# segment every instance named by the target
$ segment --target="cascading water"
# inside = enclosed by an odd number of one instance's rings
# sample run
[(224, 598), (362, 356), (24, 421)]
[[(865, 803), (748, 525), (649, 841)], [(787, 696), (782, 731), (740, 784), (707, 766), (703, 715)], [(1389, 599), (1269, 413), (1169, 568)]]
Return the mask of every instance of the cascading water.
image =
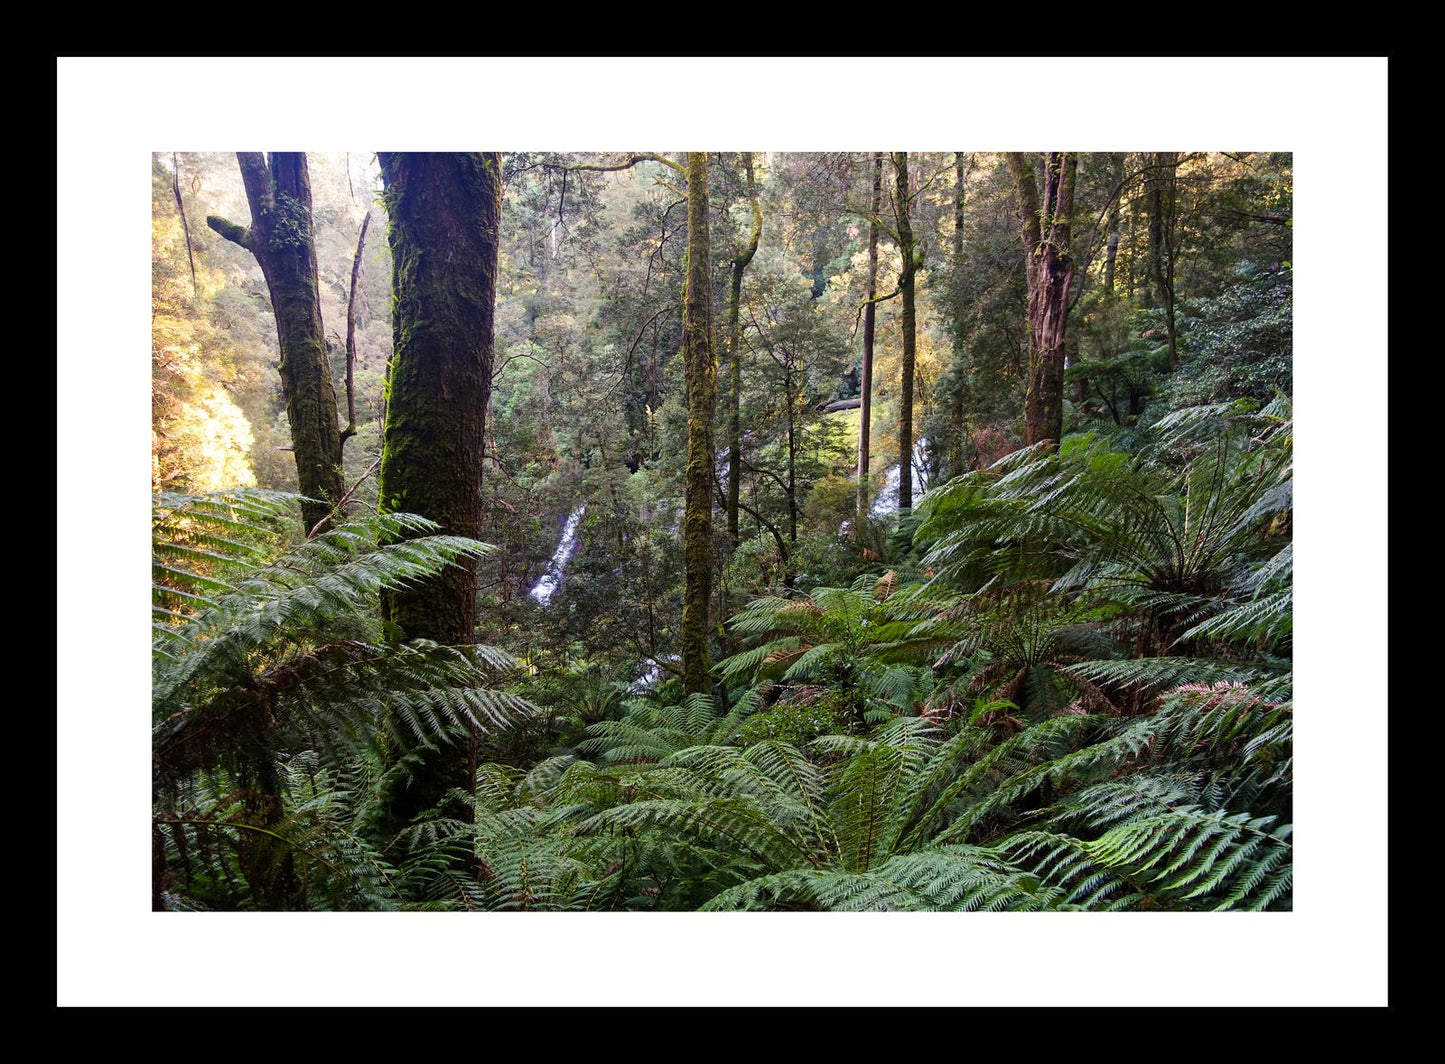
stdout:
[[(899, 508), (900, 466), (896, 464), (886, 471), (884, 485), (874, 500), (870, 508), (870, 514), (874, 516), (883, 516), (897, 512)], [(915, 441), (912, 460), (914, 492), (915, 500), (927, 488), (924, 472), (925, 465), (924, 458), (928, 442), (925, 437)]]
[[(663, 675), (663, 668), (655, 661), (651, 661), (641, 675), (634, 680), (628, 685), (628, 689), (636, 694), (646, 691), (658, 683)], [(679, 661), (680, 657), (674, 654), (666, 656), (668, 661)]]
[(561, 584), (567, 563), (575, 551), (577, 543), (577, 529), (586, 510), (585, 504), (574, 509), (568, 517), (563, 529), (560, 541), (546, 571), (528, 594), (544, 606), (548, 605), (553, 595)]

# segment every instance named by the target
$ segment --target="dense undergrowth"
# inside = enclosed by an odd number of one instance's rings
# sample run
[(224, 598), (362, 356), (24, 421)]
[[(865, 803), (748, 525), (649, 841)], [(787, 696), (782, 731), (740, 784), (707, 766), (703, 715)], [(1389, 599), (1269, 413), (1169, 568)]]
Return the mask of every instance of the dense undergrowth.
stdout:
[[(157, 909), (808, 910), (1146, 910), (1289, 909), (1291, 902), (1291, 422), (1286, 400), (1193, 406), (1160, 419), (1131, 452), (1088, 433), (1015, 454), (929, 491), (877, 570), (837, 586), (756, 599), (729, 619), (712, 696), (679, 697), (670, 681), (632, 689), (591, 667), (537, 674), (499, 649), (395, 642), (374, 609), (380, 590), (410, 585), (486, 548), (407, 514), (361, 517), (304, 541), (288, 528), (293, 496), (252, 490), (158, 498), (154, 519), (153, 904)], [(380, 813), (384, 797), (431, 746), (471, 742), (478, 753), (474, 787), (396, 830)]]

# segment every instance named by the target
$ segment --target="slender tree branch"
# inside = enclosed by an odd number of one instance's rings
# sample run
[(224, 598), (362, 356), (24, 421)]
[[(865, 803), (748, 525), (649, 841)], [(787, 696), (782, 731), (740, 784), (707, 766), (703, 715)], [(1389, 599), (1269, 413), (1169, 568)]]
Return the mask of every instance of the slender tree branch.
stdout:
[(640, 329), (627, 354), (626, 364), (630, 367), (630, 360), (647, 329), (664, 314), (680, 308), (674, 305), (668, 305), (661, 309), (649, 318)]
[(684, 673), (680, 668), (656, 656), (655, 648), (651, 649), (644, 647), (634, 632), (628, 632), (628, 638), (639, 655), (645, 659), (651, 662), (659, 668), (676, 676), (683, 677)]
[(667, 220), (672, 209), (686, 202), (685, 198), (673, 202), (664, 210), (660, 220), (661, 234), (657, 247), (650, 253), (642, 291), (645, 296), (649, 288), (654, 259), (659, 259), (669, 236), (676, 234), (676, 229), (670, 234), (667, 229)]
[(495, 381), (510, 362), (519, 358), (524, 358), (535, 362), (550, 371), (554, 370), (553, 365), (527, 352), (519, 352), (509, 355), (494, 370), (491, 377)]
[(564, 214), (565, 198), (567, 187), (568, 170), (562, 170), (562, 183), (560, 191), (559, 200), (558, 214), (554, 229), (560, 228), (563, 223)]
[(1273, 214), (1263, 214), (1247, 212), (1231, 208), (1224, 208), (1225, 213), (1250, 220), (1272, 225), (1286, 226), (1290, 223), (1291, 219), (1285, 216)]
[(198, 286), (191, 241), (187, 219), (183, 203), (179, 179), (178, 153), (173, 152), (173, 190), (183, 230), (191, 276), (193, 284), (193, 295), (198, 296)]
[(951, 160), (947, 166), (942, 167), (932, 175), (913, 192), (909, 196), (909, 200), (910, 204), (917, 200), (922, 194), (928, 190), (939, 177), (946, 173), (953, 171), (955, 163)]
[[(775, 525), (764, 517), (751, 506), (739, 499), (739, 509), (751, 516), (771, 533), (780, 552), (780, 558), (786, 568), (790, 558), (786, 541)], [(714, 473), (714, 487), (720, 502), (725, 506), (727, 501), (722, 486)]]
[(356, 356), (355, 337), (355, 304), (366, 236), (370, 218), (369, 209), (363, 218), (353, 263), (347, 313), (346, 354), (346, 373), (347, 425), (340, 435), (342, 450), (347, 439), (357, 433), (355, 406), (354, 379), (354, 368)]
[(773, 471), (753, 465), (744, 458), (740, 460), (743, 465), (752, 472), (762, 474), (768, 476), (774, 480), (785, 494), (792, 495), (786, 483), (779, 474)]
[(900, 240), (898, 233), (884, 221), (880, 213), (845, 205), (842, 211), (843, 215), (853, 215), (871, 223), (876, 226), (896, 243)]
[(308, 539), (314, 536), (321, 527), (329, 522), (333, 517), (338, 515), (342, 508), (352, 499), (362, 483), (379, 469), (382, 457), (378, 456), (357, 481), (343, 495), (329, 513), (314, 525), (308, 532)]
[(900, 295), (902, 291), (901, 286), (886, 295), (864, 300), (858, 305), (853, 326), (850, 332), (850, 342), (857, 332), (863, 310), (871, 304), (877, 304), (894, 298)]

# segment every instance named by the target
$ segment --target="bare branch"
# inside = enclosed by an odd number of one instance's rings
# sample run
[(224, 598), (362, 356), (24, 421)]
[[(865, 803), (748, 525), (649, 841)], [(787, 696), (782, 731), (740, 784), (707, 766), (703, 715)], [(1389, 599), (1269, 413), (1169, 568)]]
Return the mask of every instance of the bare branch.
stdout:
[(773, 479), (778, 485), (785, 495), (791, 495), (792, 493), (783, 479), (780, 474), (768, 469), (756, 466), (749, 462), (744, 458), (740, 458), (741, 464), (754, 473), (758, 473), (763, 474)]
[(371, 216), (369, 209), (363, 218), (353, 263), (347, 313), (346, 354), (346, 391), (348, 424), (339, 437), (343, 451), (346, 440), (356, 434), (357, 429), (355, 412), (354, 369), (356, 356), (355, 337), (355, 304), (367, 230)]
[(343, 495), (327, 515), (313, 525), (307, 534), (308, 539), (316, 535), (318, 530), (329, 523), (353, 497), (363, 482), (379, 469), (382, 460), (379, 455), (357, 481)]
[(173, 152), (173, 190), (183, 230), (191, 276), (193, 284), (193, 295), (198, 296), (198, 287), (188, 223), (184, 208), (179, 178), (178, 153)]
[(550, 372), (555, 368), (549, 363), (527, 352), (518, 352), (507, 356), (502, 363), (493, 370), (492, 377), (494, 381), (499, 377), (505, 368), (512, 361), (518, 358), (524, 358), (535, 362)]
[[(765, 518), (751, 506), (739, 499), (738, 508), (751, 516), (771, 533), (779, 550), (781, 560), (786, 570), (789, 560), (789, 553), (785, 539), (776, 526)], [(714, 473), (714, 486), (720, 501), (725, 506), (727, 501), (720, 484)]]
[(627, 356), (627, 362), (630, 366), (630, 360), (647, 329), (650, 326), (661, 316), (671, 310), (676, 310), (680, 308), (671, 304), (663, 308), (650, 317), (643, 325), (629, 349)]
[(842, 211), (843, 215), (852, 215), (860, 218), (876, 226), (896, 243), (901, 241), (894, 228), (888, 225), (879, 212), (845, 205)]
[(899, 296), (902, 291), (901, 285), (888, 295), (863, 300), (859, 305), (855, 314), (855, 321), (850, 334), (850, 342), (856, 334), (863, 310), (871, 304), (877, 304)]

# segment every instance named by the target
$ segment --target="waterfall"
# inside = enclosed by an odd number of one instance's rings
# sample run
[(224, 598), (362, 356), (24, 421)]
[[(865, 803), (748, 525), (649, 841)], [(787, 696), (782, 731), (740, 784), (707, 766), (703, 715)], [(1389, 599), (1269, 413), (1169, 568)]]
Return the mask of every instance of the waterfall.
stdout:
[[(900, 466), (896, 464), (886, 470), (884, 485), (874, 500), (869, 511), (871, 516), (883, 516), (897, 512), (899, 508)], [(925, 437), (914, 442), (912, 461), (914, 493), (915, 502), (927, 487), (924, 475), (924, 456), (928, 442)]]
[(541, 604), (547, 606), (562, 581), (566, 565), (576, 548), (577, 528), (586, 511), (585, 504), (573, 510), (566, 520), (559, 543), (546, 571), (528, 594)]
[(899, 464), (895, 464), (887, 469), (883, 486), (875, 498), (870, 508), (870, 514), (874, 516), (882, 516), (896, 512), (899, 507), (899, 493), (901, 476)]
[[(641, 675), (636, 678), (628, 685), (628, 689), (635, 693), (642, 693), (656, 685), (663, 678), (664, 670), (656, 661), (651, 661)], [(665, 655), (664, 660), (671, 662), (676, 662), (681, 660), (679, 655), (675, 654)]]

